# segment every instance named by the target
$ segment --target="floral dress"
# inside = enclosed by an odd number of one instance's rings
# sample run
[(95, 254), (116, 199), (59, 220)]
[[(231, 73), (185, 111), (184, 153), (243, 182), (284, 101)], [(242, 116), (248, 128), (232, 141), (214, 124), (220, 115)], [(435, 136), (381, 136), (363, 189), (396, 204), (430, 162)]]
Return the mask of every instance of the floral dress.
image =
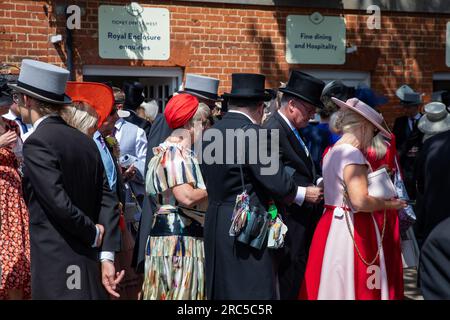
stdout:
[(158, 147), (154, 149), (154, 156), (149, 163), (146, 179), (146, 191), (157, 198), (157, 209), (154, 214), (151, 232), (147, 242), (143, 290), (143, 299), (154, 300), (205, 300), (205, 280), (204, 261), (203, 228), (204, 213), (206, 209), (206, 203), (199, 205), (193, 209), (181, 207), (177, 202), (171, 190), (175, 186), (183, 184), (190, 184), (195, 188), (206, 189), (200, 170), (198, 162), (193, 152), (175, 143), (164, 142)]
[(1, 274), (0, 299), (7, 299), (7, 291), (13, 289), (22, 290), (24, 294), (25, 299), (30, 298), (31, 293), (30, 254), (29, 223), (29, 214), (22, 195), (21, 177), (18, 171), (18, 162), (14, 153), (8, 147), (0, 148), (0, 206), (1, 228), (0, 234), (1, 264)]

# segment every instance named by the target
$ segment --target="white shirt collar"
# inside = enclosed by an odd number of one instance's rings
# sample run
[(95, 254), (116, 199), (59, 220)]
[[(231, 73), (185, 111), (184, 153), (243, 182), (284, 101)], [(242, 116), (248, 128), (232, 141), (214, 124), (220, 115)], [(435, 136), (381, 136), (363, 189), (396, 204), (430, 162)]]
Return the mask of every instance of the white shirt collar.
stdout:
[(279, 110), (278, 111), (279, 115), (281, 116), (291, 129), (292, 131), (296, 131), (297, 130), (293, 125), (289, 119)]
[(55, 114), (51, 113), (53, 114), (48, 114), (38, 119), (33, 125), (33, 130), (36, 130), (41, 123), (46, 119), (53, 116), (57, 116), (57, 114)]
[(10, 109), (7, 114), (3, 115), (3, 118), (14, 121), (14, 119), (15, 121), (17, 117)]
[(253, 124), (257, 124), (257, 122), (253, 120), (250, 116), (245, 113), (241, 111), (235, 110), (228, 110), (228, 112), (232, 113), (236, 113), (246, 116)]
[(122, 126), (125, 122), (126, 121), (122, 118), (120, 118), (116, 121), (115, 126), (115, 128), (119, 131), (120, 131)]

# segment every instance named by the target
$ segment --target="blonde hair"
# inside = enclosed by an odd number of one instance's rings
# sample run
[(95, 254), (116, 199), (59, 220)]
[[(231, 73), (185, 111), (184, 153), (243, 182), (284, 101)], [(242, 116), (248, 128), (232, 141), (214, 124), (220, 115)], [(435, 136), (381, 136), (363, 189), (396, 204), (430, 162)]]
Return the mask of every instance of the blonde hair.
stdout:
[(368, 137), (368, 133), (367, 129), (369, 125), (375, 127), (366, 119), (362, 116), (356, 112), (350, 109), (341, 109), (335, 113), (331, 116), (329, 125), (332, 131), (341, 134), (349, 133), (356, 134), (363, 140), (359, 141), (362, 143), (361, 148), (365, 150), (367, 148), (371, 145), (373, 140), (373, 136)]
[(374, 150), (376, 157), (377, 161), (385, 157), (388, 148), (388, 144), (381, 134), (377, 134), (372, 140), (372, 142), (370, 146), (370, 148)]
[(334, 132), (341, 133), (354, 132), (353, 128), (361, 126), (361, 125), (371, 123), (362, 116), (355, 112), (350, 109), (342, 109), (332, 114), (330, 119), (329, 126)]
[(193, 127), (195, 122), (200, 121), (202, 121), (202, 119), (207, 118), (210, 116), (211, 112), (209, 106), (204, 103), (199, 103), (198, 108), (196, 112), (193, 117), (189, 120), (188, 125), (191, 127)]
[(94, 109), (86, 103), (82, 102), (73, 102), (72, 105), (65, 106), (60, 110), (60, 114), (62, 118), (66, 121), (66, 123), (84, 133), (84, 134), (88, 135), (90, 129), (96, 128), (98, 121), (98, 117)]

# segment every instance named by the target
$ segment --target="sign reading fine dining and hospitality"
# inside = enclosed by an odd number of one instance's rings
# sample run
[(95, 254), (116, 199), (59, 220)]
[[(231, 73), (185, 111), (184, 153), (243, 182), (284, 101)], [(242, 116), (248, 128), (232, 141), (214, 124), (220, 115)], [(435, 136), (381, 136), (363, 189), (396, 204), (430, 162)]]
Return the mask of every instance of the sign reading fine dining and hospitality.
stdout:
[(346, 32), (345, 19), (337, 16), (323, 16), (317, 12), (310, 15), (288, 15), (286, 23), (286, 62), (294, 64), (344, 64), (346, 56)]
[(136, 3), (126, 6), (115, 6), (103, 5), (99, 6), (99, 54), (101, 58), (142, 60), (168, 60), (170, 56), (170, 36), (169, 13), (168, 9), (158, 8), (144, 8)]

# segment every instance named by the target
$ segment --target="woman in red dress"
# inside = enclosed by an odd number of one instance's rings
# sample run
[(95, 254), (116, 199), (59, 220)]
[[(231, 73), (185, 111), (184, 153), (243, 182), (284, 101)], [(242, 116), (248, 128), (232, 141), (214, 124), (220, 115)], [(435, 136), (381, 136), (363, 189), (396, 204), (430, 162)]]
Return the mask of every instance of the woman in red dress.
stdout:
[(324, 157), (323, 164), (325, 211), (315, 231), (308, 259), (305, 276), (299, 299), (337, 299), (362, 300), (393, 299), (400, 298), (398, 281), (402, 281), (402, 276), (395, 272), (401, 264), (396, 259), (400, 254), (400, 249), (392, 245), (393, 239), (398, 235), (396, 212), (388, 210), (407, 206), (403, 200), (386, 200), (368, 195), (367, 174), (372, 171), (372, 165), (368, 162), (366, 150), (370, 145), (377, 130), (389, 137), (389, 133), (382, 127), (383, 117), (357, 98), (350, 99), (345, 102), (332, 98), (341, 108), (336, 123), (344, 135), (328, 152)]
[(1, 228), (0, 233), (1, 267), (0, 299), (29, 299), (31, 292), (29, 224), (29, 216), (27, 208), (22, 195), (21, 177), (19, 173), (19, 163), (12, 149), (13, 149), (18, 138), (16, 130), (17, 126), (15, 123), (2, 118), (1, 116), (8, 112), (8, 105), (0, 106), (0, 210)]

